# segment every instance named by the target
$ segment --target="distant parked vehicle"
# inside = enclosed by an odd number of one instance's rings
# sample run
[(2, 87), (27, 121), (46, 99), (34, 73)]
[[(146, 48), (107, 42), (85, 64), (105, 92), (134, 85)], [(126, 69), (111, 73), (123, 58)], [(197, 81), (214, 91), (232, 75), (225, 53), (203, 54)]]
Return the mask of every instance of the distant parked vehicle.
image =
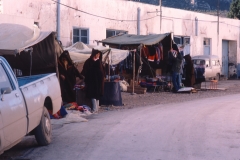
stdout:
[(196, 80), (200, 80), (198, 81), (205, 80), (213, 80), (211, 79), (219, 80), (221, 75), (221, 68), (220, 64), (219, 57), (215, 55), (197, 55), (199, 56), (194, 56), (193, 55), (192, 60), (194, 64), (195, 72), (196, 76)]
[(30, 134), (34, 135), (39, 145), (48, 145), (51, 141), (52, 129), (50, 121), (50, 117), (48, 111), (49, 109), (53, 114), (60, 110), (61, 104), (61, 97), (60, 86), (57, 78), (55, 73), (51, 74), (38, 75), (25, 77), (16, 78), (11, 68), (8, 63), (4, 58), (0, 56), (0, 154), (2, 153), (16, 144), (21, 141), (21, 140), (25, 135)]

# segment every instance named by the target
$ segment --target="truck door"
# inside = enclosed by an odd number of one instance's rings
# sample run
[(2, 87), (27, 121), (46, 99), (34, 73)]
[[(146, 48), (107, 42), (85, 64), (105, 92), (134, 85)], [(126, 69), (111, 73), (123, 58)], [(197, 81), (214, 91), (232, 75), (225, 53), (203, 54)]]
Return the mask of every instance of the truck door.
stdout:
[(2, 129), (4, 137), (4, 141), (5, 147), (19, 140), (26, 135), (27, 131), (27, 121), (25, 103), (23, 99), (22, 95), (17, 85), (17, 84), (13, 78), (12, 72), (9, 71), (11, 70), (0, 61), (0, 116), (2, 119), (2, 125), (3, 129)]

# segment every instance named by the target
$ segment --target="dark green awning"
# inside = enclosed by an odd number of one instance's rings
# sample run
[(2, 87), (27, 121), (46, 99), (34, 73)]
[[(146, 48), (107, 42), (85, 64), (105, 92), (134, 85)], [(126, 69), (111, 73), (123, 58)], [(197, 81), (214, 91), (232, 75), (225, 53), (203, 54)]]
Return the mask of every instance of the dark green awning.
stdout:
[(164, 33), (166, 34), (162, 34), (146, 35), (139, 35), (125, 34), (112, 37), (102, 40), (101, 42), (105, 44), (114, 45), (141, 45), (139, 44), (148, 45), (152, 45), (157, 43), (161, 41), (171, 33)]

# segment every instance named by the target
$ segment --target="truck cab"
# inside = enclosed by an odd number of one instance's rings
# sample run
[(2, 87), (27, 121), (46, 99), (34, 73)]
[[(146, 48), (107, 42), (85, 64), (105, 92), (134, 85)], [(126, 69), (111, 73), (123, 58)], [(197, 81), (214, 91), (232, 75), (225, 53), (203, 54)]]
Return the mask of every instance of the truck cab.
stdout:
[(61, 104), (61, 97), (60, 86), (57, 78), (55, 73), (46, 74), (42, 75), (36, 75), (24, 77), (17, 78), (8, 63), (4, 58), (0, 56), (0, 154), (2, 153), (16, 144), (21, 141), (24, 136), (28, 134), (34, 134), (39, 145), (48, 145), (51, 141), (52, 130), (48, 110), (50, 110), (53, 114), (60, 110)]
[[(23, 124), (27, 124), (27, 110), (25, 109), (23, 96), (22, 95), (18, 87), (17, 86), (16, 80), (11, 74), (7, 74), (7, 66), (2, 62), (4, 61), (0, 61), (0, 122), (0, 150), (1, 152), (1, 148), (5, 148), (5, 147), (9, 148), (18, 142), (21, 138), (25, 136), (27, 132), (27, 125), (21, 125)], [(17, 130), (17, 135), (16, 133)]]

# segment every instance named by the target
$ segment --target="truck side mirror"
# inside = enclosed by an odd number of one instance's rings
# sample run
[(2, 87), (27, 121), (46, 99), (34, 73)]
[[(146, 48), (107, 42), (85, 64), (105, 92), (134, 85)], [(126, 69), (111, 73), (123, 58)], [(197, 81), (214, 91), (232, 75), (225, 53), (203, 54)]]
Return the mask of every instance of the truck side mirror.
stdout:
[(2, 97), (1, 95), (1, 101), (5, 100), (4, 99), (3, 97), (4, 95), (5, 94), (10, 94), (12, 90), (11, 89), (10, 87), (4, 87), (6, 88), (1, 88), (1, 93)]

